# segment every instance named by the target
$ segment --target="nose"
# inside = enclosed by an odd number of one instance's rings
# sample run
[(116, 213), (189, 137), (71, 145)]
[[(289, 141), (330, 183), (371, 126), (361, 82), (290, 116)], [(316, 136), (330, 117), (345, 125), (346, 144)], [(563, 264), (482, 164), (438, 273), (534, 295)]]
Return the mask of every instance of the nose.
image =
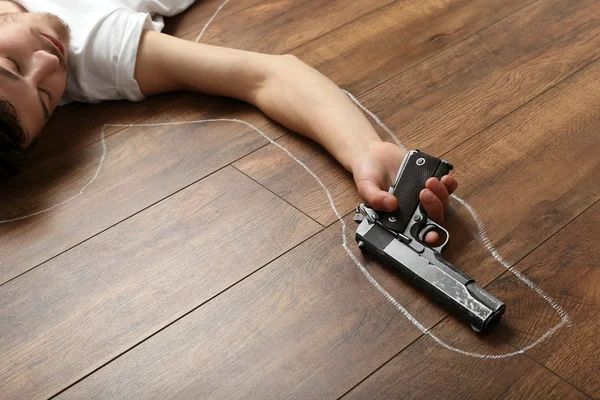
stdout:
[(33, 55), (32, 65), (30, 74), (33, 81), (36, 85), (38, 84), (51, 75), (60, 68), (60, 62), (58, 57), (44, 50), (37, 50)]

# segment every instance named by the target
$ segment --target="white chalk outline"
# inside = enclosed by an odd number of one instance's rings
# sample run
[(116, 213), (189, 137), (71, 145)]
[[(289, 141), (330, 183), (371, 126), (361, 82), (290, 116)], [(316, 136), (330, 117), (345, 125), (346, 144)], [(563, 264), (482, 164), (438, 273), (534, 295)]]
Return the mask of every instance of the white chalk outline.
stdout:
[(198, 36), (195, 41), (198, 42), (201, 38), (205, 32), (208, 27), (212, 22), (217, 15), (229, 1), (230, 0), (225, 0), (218, 8), (205, 25)]
[[(481, 239), (483, 243), (494, 259), (543, 298), (556, 312), (561, 318), (560, 322), (542, 335), (535, 341), (517, 351), (501, 354), (487, 354), (471, 352), (451, 346), (433, 334), (430, 328), (426, 328), (415, 318), (390, 294), (377, 282), (349, 248), (346, 236), (346, 225), (335, 205), (330, 192), (320, 178), (286, 148), (277, 143), (259, 129), (248, 122), (237, 119), (205, 119), (193, 121), (146, 124), (105, 124), (101, 131), (101, 140), (103, 151), (97, 170), (91, 180), (74, 196), (49, 208), (21, 217), (0, 222), (2, 224), (21, 220), (44, 213), (66, 204), (83, 194), (86, 189), (95, 181), (99, 174), (107, 153), (104, 131), (106, 127), (149, 127), (217, 122), (234, 122), (244, 124), (257, 132), (272, 144), (284, 152), (307, 171), (311, 175), (324, 191), (331, 207), (342, 226), (342, 246), (358, 268), (364, 274), (368, 281), (412, 323), (423, 333), (427, 335), (444, 348), (471, 357), (487, 359), (499, 359), (514, 356), (523, 353), (539, 344), (565, 325), (570, 326), (571, 322), (566, 311), (538, 286), (504, 260), (490, 242), (484, 225), (473, 208), (466, 201), (454, 194), (451, 196), (468, 210), (477, 225)], [(406, 149), (393, 132), (374, 114), (365, 107), (348, 91), (343, 91), (357, 106), (371, 117), (392, 139), (399, 146)], [(196, 40), (200, 39), (212, 21), (229, 0), (225, 0), (205, 25)]]
[(26, 219), (31, 217), (36, 216), (49, 211), (66, 204), (70, 202), (83, 194), (86, 189), (95, 181), (98, 176), (107, 153), (107, 150), (104, 137), (104, 131), (106, 127), (111, 125), (107, 124), (102, 127), (100, 138), (103, 149), (99, 164), (95, 173), (90, 181), (75, 195), (71, 197), (48, 208), (38, 211), (34, 213), (19, 217), (11, 219), (5, 220), (0, 220), (0, 224), (4, 224)]
[[(345, 235), (345, 225), (341, 218), (343, 234), (343, 246), (355, 263), (367, 278), (397, 309), (423, 333), (431, 337), (436, 343), (449, 350), (465, 355), (477, 358), (495, 359), (499, 359), (521, 354), (534, 347), (553, 334), (564, 325), (570, 326), (571, 322), (566, 311), (537, 285), (503, 259), (491, 243), (488, 237), (485, 226), (478, 216), (474, 209), (463, 199), (453, 193), (451, 196), (468, 210), (477, 225), (479, 234), (483, 243), (493, 258), (509, 271), (543, 298), (557, 313), (561, 317), (561, 321), (556, 325), (548, 330), (535, 341), (524, 347), (516, 351), (502, 354), (487, 354), (470, 352), (451, 346), (433, 334), (430, 329), (423, 326), (377, 282), (348, 248)], [(400, 146), (406, 149), (400, 142), (396, 135), (372, 113), (365, 107), (353, 96), (349, 92), (344, 91), (352, 100), (357, 106), (366, 111), (383, 130), (390, 135), (395, 142)]]

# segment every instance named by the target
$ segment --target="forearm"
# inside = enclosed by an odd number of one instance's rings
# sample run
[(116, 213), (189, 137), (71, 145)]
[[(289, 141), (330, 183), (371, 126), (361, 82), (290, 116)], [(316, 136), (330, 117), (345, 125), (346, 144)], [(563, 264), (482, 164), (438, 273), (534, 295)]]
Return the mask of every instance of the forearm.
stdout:
[[(135, 77), (143, 94), (148, 95), (178, 90), (189, 90), (235, 98), (254, 104), (270, 117), (289, 128), (319, 143), (353, 174), (360, 196), (376, 209), (391, 211), (397, 208), (397, 200), (387, 190), (393, 183), (402, 160), (407, 152), (394, 144), (382, 141), (362, 113), (336, 85), (317, 71), (291, 56), (275, 56), (206, 45), (187, 41), (156, 32), (144, 32), (140, 42), (135, 70)], [(421, 192), (422, 201), (428, 214), (440, 223), (443, 219), (443, 206), (447, 203), (448, 193), (456, 189), (456, 181), (446, 175), (444, 185), (431, 184)]]
[(334, 83), (317, 71), (291, 56), (280, 56), (270, 62), (266, 79), (256, 94), (254, 104), (270, 117), (294, 131), (312, 139), (320, 144), (348, 170), (352, 172), (354, 163), (360, 154), (381, 140), (369, 122), (353, 103)]
[(345, 94), (332, 82), (317, 71), (291, 56), (276, 56), (200, 44), (179, 39), (155, 32), (144, 32), (141, 39), (135, 73), (136, 78), (144, 95), (149, 95), (176, 90), (188, 90), (236, 98), (254, 104), (270, 117), (285, 126), (319, 143), (347, 169), (352, 172), (353, 162), (359, 154), (373, 144), (381, 141), (369, 122)]

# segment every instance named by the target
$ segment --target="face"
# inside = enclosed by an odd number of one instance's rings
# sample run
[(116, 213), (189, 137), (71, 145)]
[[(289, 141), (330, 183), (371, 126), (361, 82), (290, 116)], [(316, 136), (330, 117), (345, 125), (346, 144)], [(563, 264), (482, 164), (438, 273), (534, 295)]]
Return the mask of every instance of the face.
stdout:
[(67, 77), (67, 56), (69, 47), (69, 28), (57, 17), (51, 14), (21, 13), (0, 14), (0, 96), (5, 98), (13, 104), (17, 110), (22, 123), (28, 132), (27, 145), (35, 139), (60, 100), (66, 87)]

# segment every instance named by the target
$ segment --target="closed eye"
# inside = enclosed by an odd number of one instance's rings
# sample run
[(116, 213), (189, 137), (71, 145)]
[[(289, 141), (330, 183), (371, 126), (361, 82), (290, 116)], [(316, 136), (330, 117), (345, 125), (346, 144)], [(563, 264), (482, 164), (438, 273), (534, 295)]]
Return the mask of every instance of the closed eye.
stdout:
[(15, 59), (11, 57), (6, 57), (7, 59), (13, 63), (18, 73), (21, 74), (22, 72), (21, 64)]
[[(53, 98), (51, 93), (46, 89), (40, 88), (38, 88), (39, 94), (38, 92), (39, 100), (39, 101), (44, 113), (45, 119), (48, 120), (50, 116), (49, 106), (52, 99)], [(40, 93), (43, 93), (47, 95), (48, 99), (48, 104), (44, 101)]]
[[(37, 93), (39, 102), (43, 112), (46, 120), (49, 119), (50, 115), (49, 109), (44, 100), (42, 94), (42, 89), (50, 100), (52, 97), (51, 93), (47, 89), (43, 89), (38, 88)], [(23, 77), (5, 68), (0, 66), (0, 76), (3, 76), (13, 81), (19, 82), (23, 82), (25, 81)]]
[(51, 101), (53, 100), (53, 96), (51, 92), (49, 90), (42, 88), (38, 88), (39, 91), (47, 95), (49, 101)]

